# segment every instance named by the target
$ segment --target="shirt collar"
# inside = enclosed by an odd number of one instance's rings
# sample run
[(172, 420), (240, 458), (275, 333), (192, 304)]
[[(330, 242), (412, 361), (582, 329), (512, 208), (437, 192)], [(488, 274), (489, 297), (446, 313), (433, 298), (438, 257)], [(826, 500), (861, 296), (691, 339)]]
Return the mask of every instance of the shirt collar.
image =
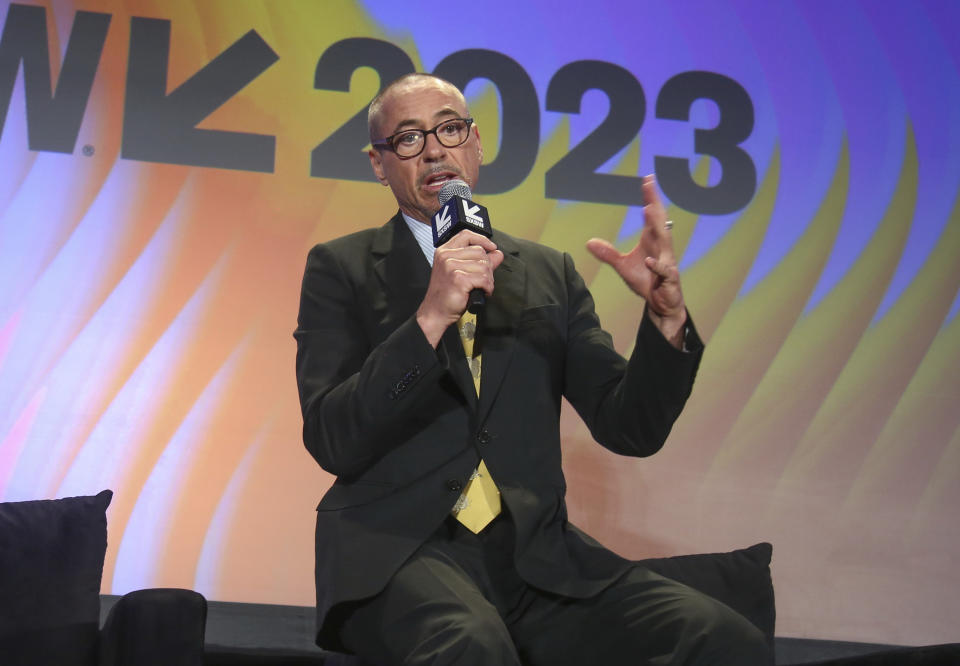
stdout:
[(433, 233), (431, 225), (420, 222), (410, 217), (401, 211), (402, 217), (407, 224), (431, 267), (432, 268), (435, 249), (433, 243)]

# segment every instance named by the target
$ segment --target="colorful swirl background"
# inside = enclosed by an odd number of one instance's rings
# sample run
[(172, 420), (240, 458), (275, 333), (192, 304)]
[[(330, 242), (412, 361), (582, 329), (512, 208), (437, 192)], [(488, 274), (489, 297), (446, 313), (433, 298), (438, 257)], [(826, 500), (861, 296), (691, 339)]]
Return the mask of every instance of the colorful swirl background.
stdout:
[[(729, 549), (772, 541), (779, 634), (906, 644), (955, 641), (960, 604), (960, 411), (960, 40), (960, 4), (949, 2), (602, 1), (561, 8), (553, 2), (482, 2), (440, 9), (435, 3), (238, 0), (58, 0), (18, 3), (45, 8), (54, 87), (77, 10), (111, 14), (110, 26), (75, 149), (69, 154), (30, 150), (23, 74), (17, 75), (0, 140), (0, 500), (19, 500), (114, 491), (102, 591), (116, 593), (152, 586), (192, 587), (212, 599), (310, 605), (313, 601), (313, 508), (331, 481), (303, 449), (293, 364), (299, 284), (307, 251), (314, 243), (384, 222), (396, 208), (389, 190), (374, 183), (310, 177), (310, 151), (369, 102), (381, 83), (371, 70), (357, 70), (347, 93), (313, 89), (316, 61), (331, 44), (350, 37), (371, 37), (396, 43), (425, 72), (452, 52), (477, 47), (509, 55), (529, 74), (541, 103), (539, 149), (533, 169), (518, 187), (482, 199), (499, 228), (570, 252), (594, 293), (601, 319), (627, 353), (641, 308), (610, 269), (598, 265), (583, 248), (592, 235), (633, 244), (642, 218), (640, 208), (544, 198), (544, 173), (603, 119), (609, 105), (602, 93), (586, 93), (580, 115), (546, 111), (542, 105), (553, 73), (574, 60), (603, 60), (630, 70), (647, 92), (646, 118), (640, 135), (603, 168), (611, 174), (653, 173), (655, 155), (686, 156), (700, 184), (717, 183), (718, 164), (693, 153), (693, 128), (715, 125), (718, 111), (707, 102), (695, 104), (689, 123), (656, 119), (653, 100), (668, 78), (690, 69), (719, 72), (743, 85), (754, 105), (755, 127), (743, 146), (757, 167), (757, 191), (746, 208), (720, 217), (670, 207), (687, 301), (708, 349), (691, 399), (664, 450), (648, 460), (622, 459), (599, 448), (570, 409), (562, 416), (571, 521), (631, 558)], [(199, 127), (276, 136), (273, 173), (162, 164), (121, 158), (131, 16), (171, 21), (168, 88), (176, 88), (252, 28), (280, 59), (202, 122)], [(502, 118), (496, 90), (478, 80), (466, 90), (484, 138), (488, 163), (496, 158)]]

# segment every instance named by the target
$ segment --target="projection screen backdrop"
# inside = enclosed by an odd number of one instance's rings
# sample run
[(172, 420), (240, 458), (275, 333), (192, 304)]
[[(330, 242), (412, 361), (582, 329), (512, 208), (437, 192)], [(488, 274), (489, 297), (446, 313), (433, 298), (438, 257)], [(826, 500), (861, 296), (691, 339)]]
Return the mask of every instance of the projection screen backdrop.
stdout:
[(597, 447), (570, 409), (562, 417), (571, 520), (623, 555), (638, 557), (732, 549), (771, 540), (780, 634), (897, 643), (956, 641), (960, 580), (960, 337), (958, 184), (960, 180), (960, 4), (952, 2), (658, 1), (421, 3), (248, 0), (84, 0), (0, 2), (0, 499), (17, 500), (114, 491), (103, 591), (117, 593), (148, 586), (193, 587), (212, 599), (312, 605), (313, 508), (332, 480), (304, 451), (293, 369), (299, 284), (307, 251), (314, 243), (384, 222), (396, 209), (389, 191), (373, 181), (366, 156), (365, 107), (382, 84), (409, 70), (437, 72), (465, 88), (487, 155), (476, 194), (500, 229), (570, 252), (595, 295), (601, 319), (627, 354), (641, 307), (609, 268), (599, 266), (583, 248), (592, 235), (632, 246), (641, 223), (639, 176), (654, 172), (670, 207), (688, 305), (708, 347), (693, 395), (664, 450), (646, 460), (619, 458)]

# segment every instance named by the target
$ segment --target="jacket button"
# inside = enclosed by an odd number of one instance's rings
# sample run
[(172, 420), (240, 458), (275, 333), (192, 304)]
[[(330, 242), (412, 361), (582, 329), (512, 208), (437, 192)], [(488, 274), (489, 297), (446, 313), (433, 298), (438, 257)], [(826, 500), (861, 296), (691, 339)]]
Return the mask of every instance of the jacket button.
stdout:
[(462, 484), (460, 480), (456, 479), (450, 479), (445, 482), (446, 490), (453, 492), (458, 492), (462, 490)]
[(477, 435), (477, 439), (481, 444), (485, 444), (489, 442), (492, 438), (492, 437), (488, 430), (484, 428), (479, 431)]

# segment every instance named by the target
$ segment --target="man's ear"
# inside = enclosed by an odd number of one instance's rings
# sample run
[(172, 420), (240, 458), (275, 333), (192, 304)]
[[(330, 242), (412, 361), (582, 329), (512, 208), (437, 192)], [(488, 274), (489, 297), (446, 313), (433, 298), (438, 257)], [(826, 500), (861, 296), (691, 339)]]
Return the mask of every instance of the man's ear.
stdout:
[(372, 148), (367, 152), (375, 175), (378, 181), (384, 186), (388, 186), (388, 182), (383, 168), (381, 152), (374, 148)]
[(478, 157), (481, 164), (483, 161), (483, 153), (482, 144), (480, 139), (479, 128), (478, 124), (474, 121), (473, 128), (477, 143)]

